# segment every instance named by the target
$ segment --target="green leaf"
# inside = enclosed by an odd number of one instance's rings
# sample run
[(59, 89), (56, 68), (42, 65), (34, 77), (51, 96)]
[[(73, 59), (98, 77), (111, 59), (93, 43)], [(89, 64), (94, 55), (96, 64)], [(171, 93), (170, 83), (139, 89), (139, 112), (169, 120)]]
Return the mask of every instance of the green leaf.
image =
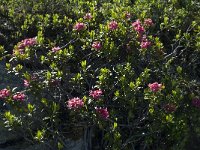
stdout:
[(57, 145), (58, 146), (58, 150), (62, 150), (64, 147), (59, 141)]
[(167, 122), (171, 122), (172, 124), (173, 120), (173, 116), (170, 114), (168, 115), (166, 115), (166, 120)]
[(170, 19), (166, 16), (165, 18), (164, 16), (164, 24), (167, 25), (169, 20)]
[(86, 70), (87, 61), (85, 60), (81, 62), (81, 66), (83, 70), (83, 71), (87, 71)]
[(132, 90), (136, 87), (135, 86), (134, 82), (130, 82), (129, 86)]
[(182, 67), (180, 66), (179, 65), (176, 69), (179, 74), (183, 73), (182, 72)]
[(31, 80), (31, 75), (27, 72), (26, 71), (23, 75), (25, 79), (30, 80)]
[(154, 108), (152, 107), (149, 108), (149, 113), (152, 114), (154, 113)]
[(54, 102), (53, 101), (52, 108), (53, 113), (56, 113), (59, 109), (60, 108), (59, 104), (58, 104)]
[(61, 70), (58, 70), (57, 75), (57, 77), (60, 77), (58, 78), (62, 77), (63, 73)]
[(36, 134), (35, 139), (39, 141), (42, 141), (43, 137), (44, 139), (45, 130), (44, 129), (42, 130), (38, 130)]
[(117, 122), (114, 122), (113, 127), (114, 131), (116, 129), (118, 125)]
[(48, 106), (48, 102), (46, 98), (42, 98), (41, 101), (45, 106)]
[(117, 91), (115, 91), (114, 95), (117, 97), (119, 97), (120, 94), (118, 89)]
[(29, 112), (33, 112), (34, 108), (34, 105), (33, 105), (29, 103), (28, 106), (28, 108)]
[(6, 63), (6, 69), (10, 70), (9, 69), (11, 68), (11, 64), (10, 63)]
[(49, 71), (48, 70), (46, 74), (47, 80), (50, 80), (51, 78), (51, 72)]

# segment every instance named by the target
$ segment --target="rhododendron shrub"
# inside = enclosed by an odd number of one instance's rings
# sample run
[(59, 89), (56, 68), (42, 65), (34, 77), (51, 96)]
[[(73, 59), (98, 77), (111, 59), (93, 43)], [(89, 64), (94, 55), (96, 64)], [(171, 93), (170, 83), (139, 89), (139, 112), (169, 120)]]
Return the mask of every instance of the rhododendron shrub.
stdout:
[[(61, 149), (66, 147), (66, 138), (77, 139), (83, 138), (86, 149), (169, 149), (184, 149), (189, 141), (189, 137), (193, 135), (200, 136), (198, 122), (200, 89), (197, 66), (199, 58), (199, 31), (197, 15), (190, 17), (192, 4), (182, 8), (177, 1), (170, 2), (137, 0), (134, 3), (130, 1), (90, 1), (69, 1), (69, 4), (62, 1), (56, 0), (56, 8), (51, 4), (51, 10), (48, 6), (43, 9), (44, 3), (40, 2), (25, 2), (31, 7), (24, 7), (22, 12), (8, 11), (8, 15), (19, 28), (9, 36), (15, 39), (7, 46), (1, 48), (1, 55), (6, 61), (6, 68), (9, 74), (20, 78), (21, 87), (5, 87), (0, 90), (0, 100), (4, 107), (2, 113), (6, 126), (11, 130), (18, 129), (25, 138), (32, 142), (41, 142), (51, 145), (52, 149)], [(7, 4), (7, 8), (21, 9), (21, 6), (16, 8)], [(194, 9), (195, 14), (200, 9)], [(187, 64), (185, 60), (192, 60)], [(33, 8), (32, 12), (27, 8)], [(185, 25), (180, 28), (180, 24)]]

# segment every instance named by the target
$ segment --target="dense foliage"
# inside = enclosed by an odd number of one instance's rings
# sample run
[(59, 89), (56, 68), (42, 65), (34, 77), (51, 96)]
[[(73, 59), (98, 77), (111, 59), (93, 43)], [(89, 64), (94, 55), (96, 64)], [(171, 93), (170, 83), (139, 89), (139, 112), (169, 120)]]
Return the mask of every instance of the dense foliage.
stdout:
[(23, 87), (6, 87), (0, 90), (0, 98), (3, 102), (3, 110), (2, 114), (6, 126), (10, 130), (21, 133), (23, 137), (32, 143), (39, 142), (50, 143), (49, 149), (64, 149), (66, 138), (78, 139), (84, 136), (85, 148), (102, 149), (188, 149), (188, 144), (191, 149), (196, 149), (196, 145), (190, 142), (197, 143), (200, 136), (199, 118), (200, 104), (200, 17), (200, 3), (196, 0), (137, 0), (133, 1), (127, 0), (99, 0), (95, 1), (71, 0), (66, 1), (60, 0), (36, 0), (32, 1), (14, 0), (0, 0), (0, 51), (1, 60), (5, 60), (8, 73), (20, 77)]

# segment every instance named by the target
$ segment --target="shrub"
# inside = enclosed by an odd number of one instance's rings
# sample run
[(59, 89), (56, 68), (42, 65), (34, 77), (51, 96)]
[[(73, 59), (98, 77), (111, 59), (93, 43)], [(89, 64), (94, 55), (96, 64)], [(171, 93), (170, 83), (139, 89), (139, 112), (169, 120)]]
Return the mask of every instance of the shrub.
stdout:
[(184, 149), (191, 134), (199, 135), (198, 119), (199, 103), (199, 72), (198, 68), (200, 55), (199, 46), (199, 20), (198, 13), (200, 4), (196, 1), (150, 1), (146, 0), (140, 1), (122, 1), (118, 0), (108, 1), (81, 1), (71, 0), (64, 2), (60, 0), (45, 2), (41, 1), (27, 2), (22, 1), (16, 2), (11, 0), (1, 2), (1, 13), (12, 20), (14, 30), (7, 36), (13, 38), (13, 42), (8, 40), (9, 44), (4, 46), (7, 52), (2, 51), (2, 58), (7, 58), (6, 67), (9, 73), (19, 76), (24, 87), (22, 92), (17, 86), (1, 90), (0, 95), (7, 108), (4, 113), (5, 123), (9, 129), (22, 129), (23, 136), (29, 139), (46, 143), (50, 141), (53, 148), (62, 149), (56, 146), (65, 147), (65, 139), (69, 136), (65, 133), (73, 134), (80, 130), (76, 138), (80, 138), (87, 131), (94, 131), (88, 137), (87, 141), (93, 141), (93, 149), (114, 149), (164, 149), (171, 148)]

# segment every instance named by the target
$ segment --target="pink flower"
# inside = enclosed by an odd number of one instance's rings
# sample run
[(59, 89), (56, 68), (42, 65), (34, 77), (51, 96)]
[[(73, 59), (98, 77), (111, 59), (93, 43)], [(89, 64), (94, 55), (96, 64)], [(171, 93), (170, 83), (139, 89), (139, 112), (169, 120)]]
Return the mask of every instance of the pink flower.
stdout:
[(144, 24), (147, 26), (152, 26), (153, 24), (153, 23), (152, 19), (149, 18), (144, 20)]
[(18, 46), (19, 49), (24, 49), (26, 47), (32, 46), (36, 44), (37, 43), (36, 38), (30, 38), (22, 40)]
[(141, 24), (140, 20), (136, 20), (136, 21), (132, 23), (132, 25), (133, 29), (139, 33), (140, 34), (142, 34), (145, 30), (143, 26)]
[(166, 104), (164, 107), (164, 110), (168, 113), (170, 113), (175, 112), (177, 107), (175, 106), (177, 105), (172, 104), (168, 103), (170, 104)]
[(151, 44), (150, 40), (149, 42), (148, 40), (146, 36), (147, 35), (143, 35), (142, 39), (141, 40), (141, 44), (140, 45), (142, 49), (148, 48)]
[(91, 13), (86, 13), (84, 17), (84, 19), (89, 20), (93, 19), (92, 18), (92, 17)]
[(200, 99), (196, 98), (192, 100), (192, 105), (198, 108), (200, 108)]
[(24, 80), (24, 85), (25, 87), (29, 87), (30, 83), (28, 80)]
[(54, 53), (62, 49), (59, 47), (53, 47), (52, 49), (52, 53), (53, 51)]
[(25, 39), (18, 43), (17, 47), (18, 48), (13, 50), (13, 55), (16, 55), (17, 51), (19, 54), (24, 54), (25, 53), (25, 49), (26, 47), (35, 46), (33, 45), (37, 44), (37, 42), (36, 38), (29, 38)]
[(26, 96), (24, 95), (26, 94), (22, 93), (19, 92), (17, 93), (14, 95), (13, 94), (13, 99), (19, 101), (24, 101)]
[(100, 90), (92, 90), (89, 92), (89, 96), (93, 97), (95, 99), (99, 99), (102, 94), (103, 94), (102, 90), (98, 89)]
[(141, 25), (138, 26), (134, 28), (139, 34), (142, 34), (145, 30), (143, 26)]
[(79, 31), (86, 29), (86, 25), (84, 23), (80, 22), (81, 23), (76, 23), (74, 26), (74, 30)]
[(141, 23), (139, 19), (136, 20), (136, 21), (132, 23), (132, 25), (134, 28), (140, 25), (141, 25)]
[(84, 104), (83, 100), (77, 97), (78, 98), (73, 98), (69, 100), (68, 101), (67, 107), (70, 109), (75, 109), (82, 108)]
[(118, 27), (118, 23), (116, 21), (112, 21), (108, 24), (109, 30), (116, 30)]
[(95, 41), (94, 43), (93, 41), (92, 48), (95, 48), (93, 49), (97, 50), (101, 49), (101, 43), (99, 41)]
[(7, 89), (4, 89), (0, 90), (0, 99), (3, 99), (9, 96), (10, 95), (10, 91)]
[(108, 119), (109, 117), (109, 112), (108, 112), (107, 108), (100, 108), (102, 107), (99, 108), (95, 107), (96, 110), (99, 115), (104, 119)]
[(147, 41), (142, 41), (140, 45), (142, 49), (144, 49), (148, 48), (151, 44), (151, 42)]
[(152, 92), (156, 92), (162, 89), (162, 84), (158, 84), (156, 81), (155, 83), (149, 84), (148, 85), (150, 89)]

